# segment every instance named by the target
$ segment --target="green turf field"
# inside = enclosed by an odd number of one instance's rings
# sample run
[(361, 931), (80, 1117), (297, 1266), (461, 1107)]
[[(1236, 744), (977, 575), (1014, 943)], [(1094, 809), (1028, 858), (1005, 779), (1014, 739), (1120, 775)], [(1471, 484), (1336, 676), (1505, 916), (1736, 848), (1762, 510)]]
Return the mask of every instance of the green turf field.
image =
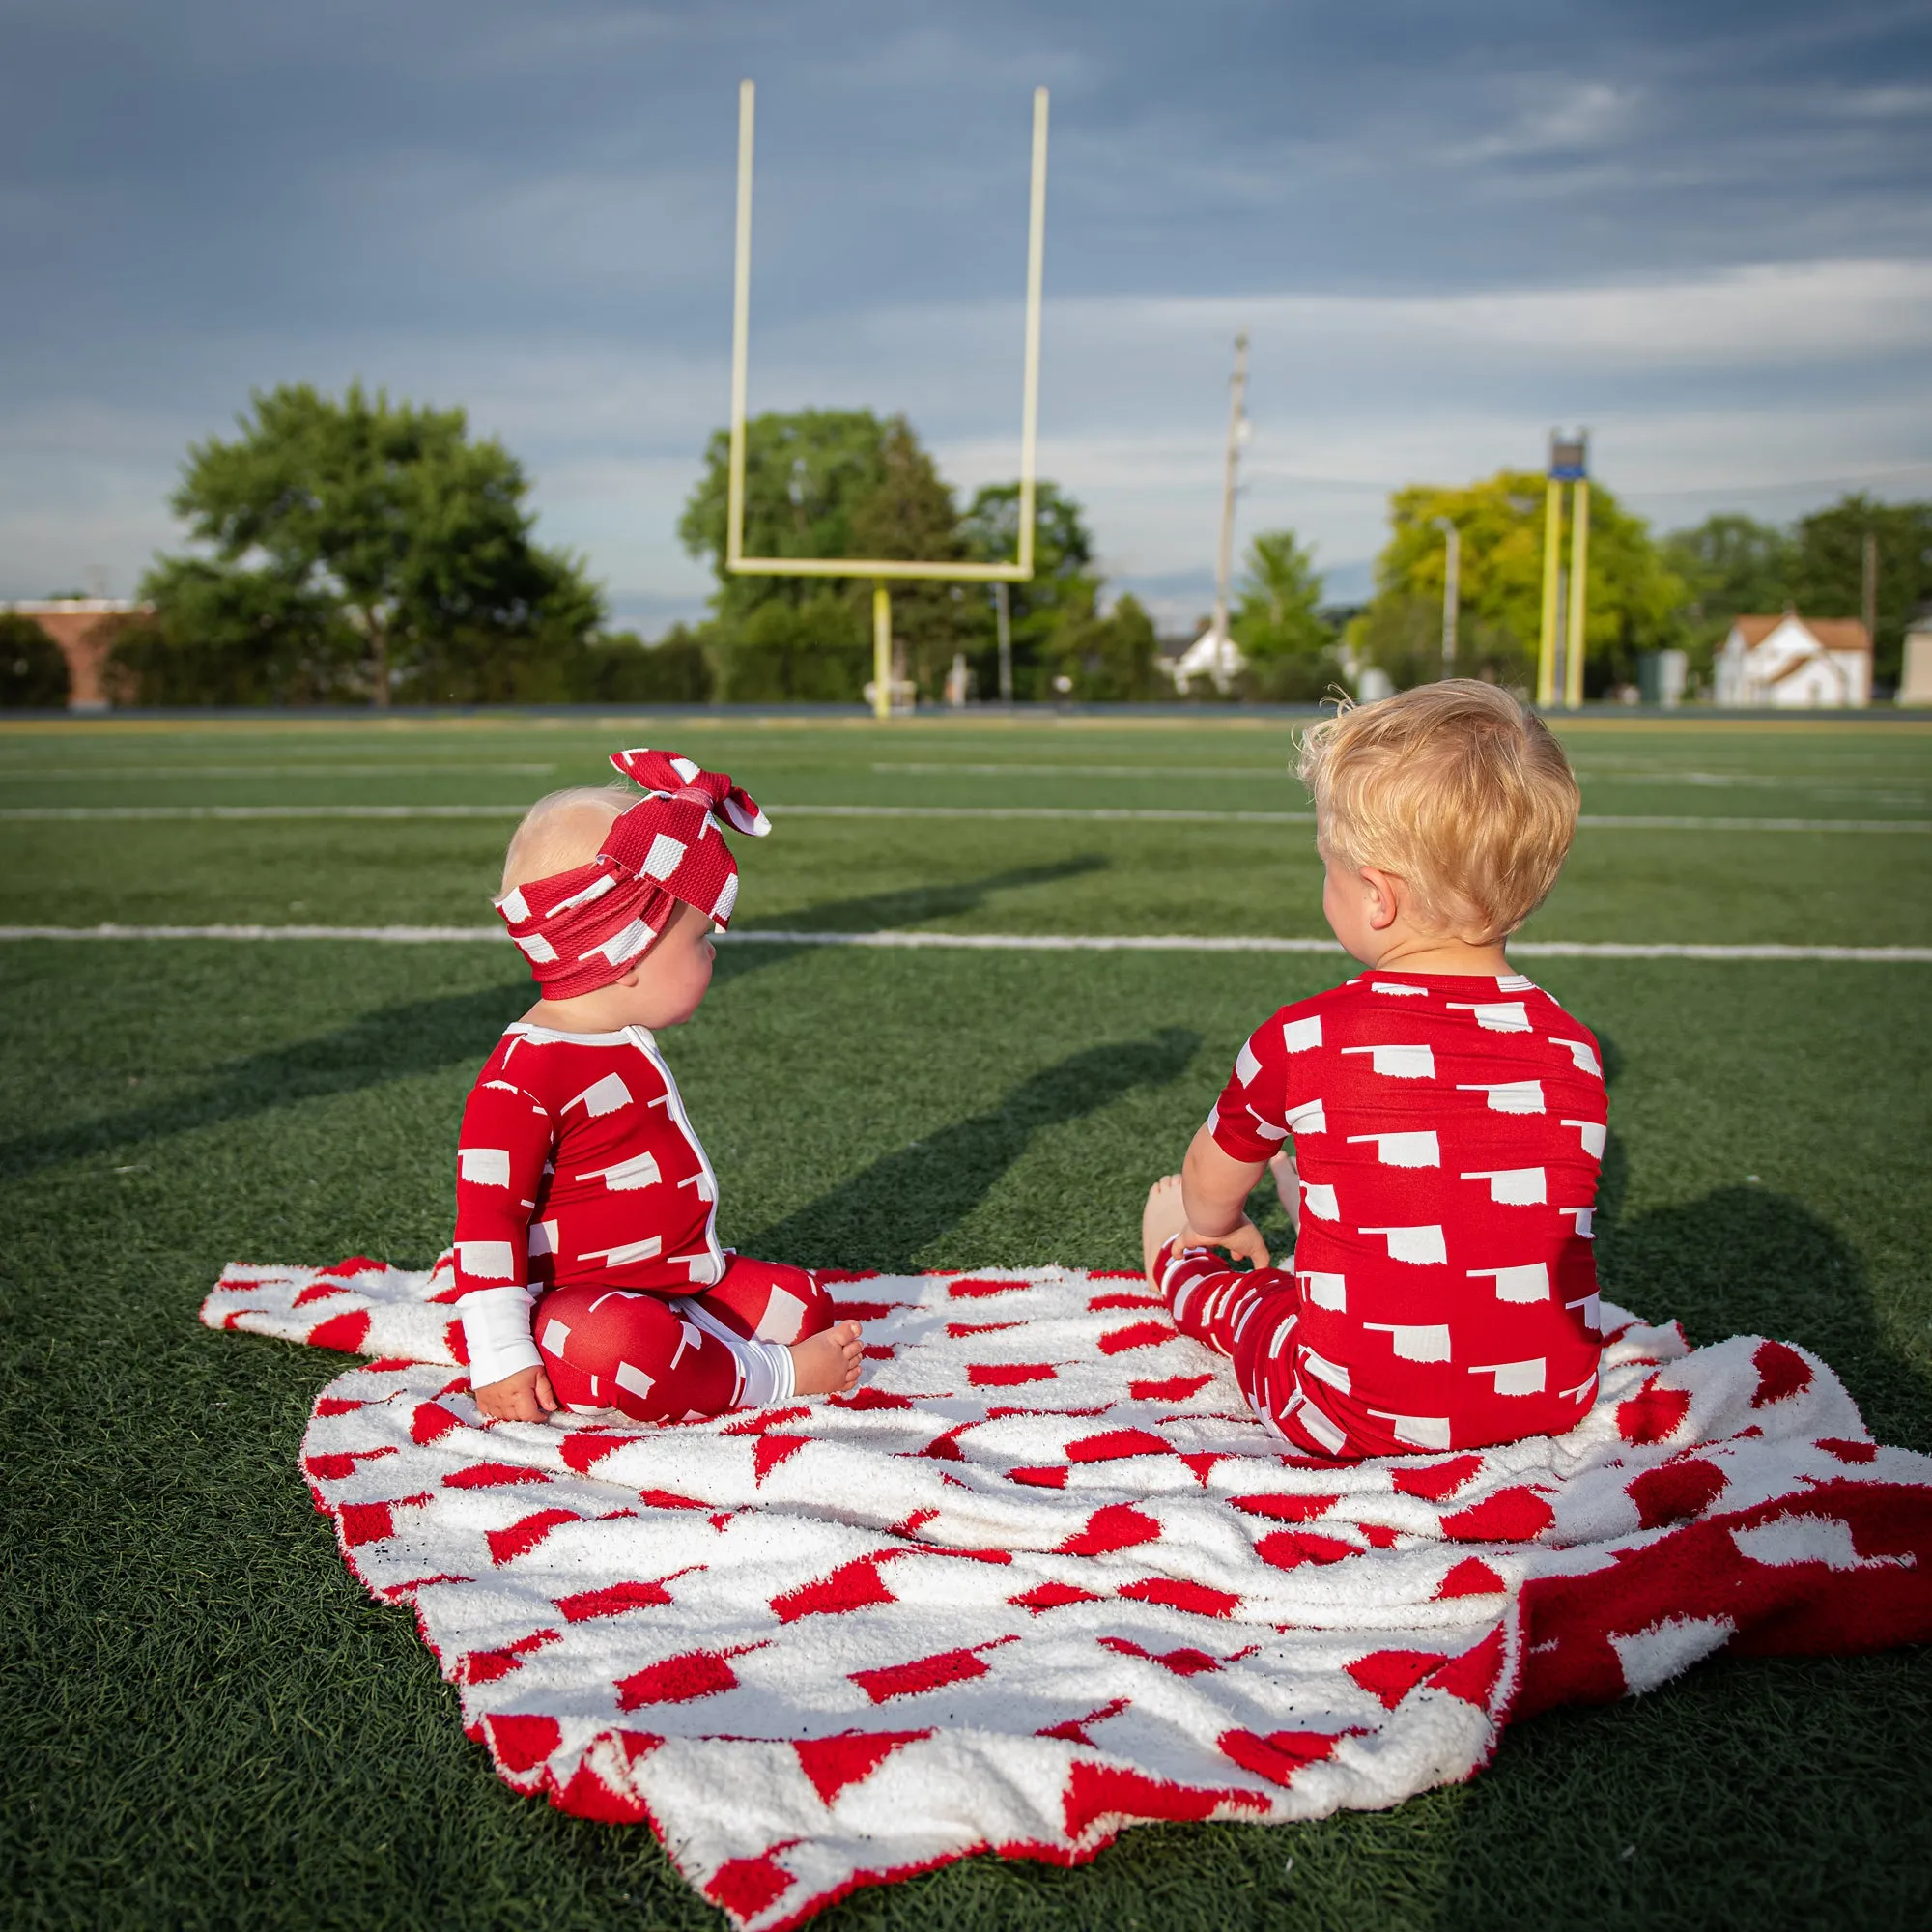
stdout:
[[(359, 1250), (423, 1264), (446, 1238), (455, 1122), (475, 1065), (530, 994), (508, 943), (392, 946), (334, 941), (253, 945), (194, 941), (0, 944), (0, 1221), (8, 1577), (0, 1893), (13, 1925), (554, 1928), (719, 1925), (644, 1834), (569, 1820), (498, 1785), (402, 1609), (375, 1607), (349, 1579), (295, 1466), (308, 1405), (338, 1365), (328, 1355), (199, 1328), (193, 1311), (227, 1259), (324, 1261)], [(493, 720), (378, 724), (109, 722), (0, 727), (0, 925), (482, 923), (515, 809), (555, 784), (601, 781), (608, 748), (667, 741), (745, 781), (778, 820), (771, 839), (742, 846), (741, 926), (1033, 934), (1320, 934), (1319, 875), (1307, 824), (1094, 813), (1305, 812), (1282, 723)], [(819, 1922), (837, 1927), (1350, 1927), (1923, 1925), (1932, 1916), (1932, 1655), (1707, 1665), (1644, 1700), (1526, 1723), (1474, 1784), (1318, 1826), (1144, 1828), (1077, 1872), (980, 1860), (850, 1900)], [(725, 1238), (800, 1263), (886, 1267), (1131, 1261), (1141, 1193), (1178, 1155), (1257, 1017), (1339, 977), (1340, 956), (861, 950), (727, 946), (710, 1002), (668, 1048), (722, 1179)], [(1932, 964), (1538, 960), (1531, 970), (1604, 1037), (1613, 1090), (1599, 1256), (1607, 1293), (1703, 1341), (1746, 1329), (1797, 1339), (1838, 1368), (1881, 1436), (1932, 1451)], [(1532, 938), (1932, 945), (1932, 726), (1590, 722), (1569, 731), (1591, 822)], [(129, 810), (351, 805), (497, 808), (467, 817), (122, 816)], [(959, 816), (786, 816), (784, 805), (968, 809)]]

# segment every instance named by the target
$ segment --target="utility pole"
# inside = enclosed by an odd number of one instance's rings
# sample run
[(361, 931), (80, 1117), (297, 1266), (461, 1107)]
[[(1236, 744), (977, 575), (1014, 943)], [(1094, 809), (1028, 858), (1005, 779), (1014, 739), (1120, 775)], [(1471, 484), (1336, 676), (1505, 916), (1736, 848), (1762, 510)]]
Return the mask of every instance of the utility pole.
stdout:
[(996, 610), (998, 647), (998, 679), (1000, 701), (1009, 706), (1013, 698), (1009, 586), (1006, 582), (1000, 580), (994, 586)]
[(1236, 337), (1234, 372), (1231, 383), (1231, 402), (1224, 469), (1224, 489), (1217, 560), (1216, 592), (1212, 623), (1217, 660), (1225, 664), (1228, 653), (1230, 590), (1232, 575), (1234, 526), (1239, 449), (1247, 435), (1244, 402), (1247, 368), (1248, 337), (1244, 330)]
[(1878, 549), (1876, 532), (1869, 529), (1864, 533), (1862, 548), (1861, 612), (1868, 644), (1875, 652), (1876, 644)]
[(1445, 582), (1442, 625), (1442, 675), (1446, 679), (1454, 676), (1458, 643), (1458, 623), (1460, 600), (1460, 531), (1458, 526), (1447, 516), (1436, 516), (1432, 523), (1445, 535)]

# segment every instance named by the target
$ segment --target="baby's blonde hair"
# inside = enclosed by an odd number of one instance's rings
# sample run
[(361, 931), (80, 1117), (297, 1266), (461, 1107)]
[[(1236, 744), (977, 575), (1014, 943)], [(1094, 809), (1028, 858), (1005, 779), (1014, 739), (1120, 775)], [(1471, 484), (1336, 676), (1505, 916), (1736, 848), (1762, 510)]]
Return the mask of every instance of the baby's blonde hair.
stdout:
[(1409, 885), (1419, 919), (1473, 944), (1492, 944), (1516, 930), (1549, 894), (1573, 842), (1579, 802), (1578, 787), (1560, 745), (1542, 721), (1498, 686), (1452, 678), (1364, 705), (1349, 705), (1309, 731), (1301, 742), (1298, 772), (1316, 801), (1319, 842), (1325, 856), (1393, 873)]
[(504, 895), (519, 886), (588, 864), (595, 856), (615, 818), (642, 795), (620, 781), (608, 785), (568, 787), (546, 795), (530, 807), (512, 835), (504, 857), (501, 891)]

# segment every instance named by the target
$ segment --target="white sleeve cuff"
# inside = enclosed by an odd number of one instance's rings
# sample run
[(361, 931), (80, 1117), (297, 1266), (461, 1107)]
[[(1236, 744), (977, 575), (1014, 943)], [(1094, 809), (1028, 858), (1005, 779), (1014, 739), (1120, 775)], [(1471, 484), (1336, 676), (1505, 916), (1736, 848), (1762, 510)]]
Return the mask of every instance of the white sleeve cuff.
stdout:
[(473, 1291), (462, 1297), (460, 1306), (472, 1387), (483, 1387), (523, 1370), (543, 1365), (531, 1333), (530, 1313), (533, 1297), (527, 1288), (512, 1285)]

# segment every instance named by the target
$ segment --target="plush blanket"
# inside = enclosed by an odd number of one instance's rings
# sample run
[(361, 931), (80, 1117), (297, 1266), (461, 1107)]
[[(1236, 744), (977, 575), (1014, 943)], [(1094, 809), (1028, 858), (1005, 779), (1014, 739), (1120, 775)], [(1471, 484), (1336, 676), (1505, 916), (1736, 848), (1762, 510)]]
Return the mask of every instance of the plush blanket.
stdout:
[(1509, 1721), (1557, 1704), (1648, 1691), (1712, 1652), (1847, 1652), (1932, 1637), (1932, 1459), (1874, 1444), (1836, 1376), (1802, 1349), (1747, 1337), (1702, 1349), (1608, 1306), (1602, 1399), (1575, 1433), (1493, 1450), (1330, 1465), (1289, 1455), (1247, 1413), (1224, 1364), (1177, 1332), (1143, 1278), (1061, 1269), (838, 1279), (846, 1311), (866, 1321), (867, 1378), (855, 1393), (692, 1424), (483, 1425), (468, 1390), (446, 1261), (427, 1275), (356, 1259), (327, 1269), (231, 1266), (202, 1309), (208, 1324), (368, 1354), (319, 1397), (302, 1448), (303, 1470), (353, 1571), (380, 1600), (408, 1603), (502, 1778), (581, 1816), (650, 1823), (688, 1880), (746, 1929), (790, 1927), (846, 1891), (981, 1851), (1078, 1862), (1139, 1820), (1285, 1821), (1386, 1805), (1481, 1768)]

